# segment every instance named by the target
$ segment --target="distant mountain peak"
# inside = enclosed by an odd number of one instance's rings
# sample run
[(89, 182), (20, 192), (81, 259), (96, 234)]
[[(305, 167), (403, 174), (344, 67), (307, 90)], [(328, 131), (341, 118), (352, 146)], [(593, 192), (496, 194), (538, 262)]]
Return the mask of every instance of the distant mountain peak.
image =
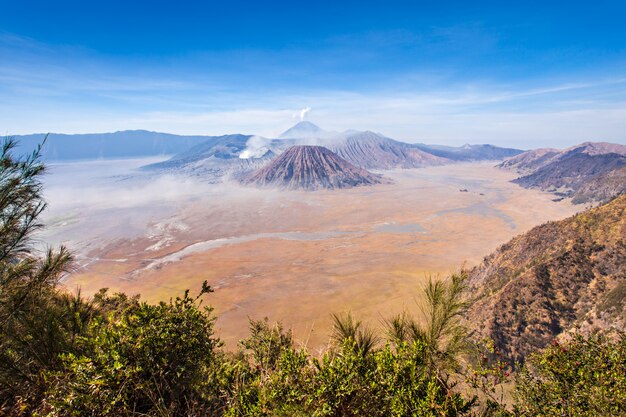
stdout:
[(320, 127), (313, 123), (305, 120), (306, 121), (301, 121), (295, 124), (292, 128), (302, 129), (302, 128), (314, 130), (319, 131), (323, 131)]
[(284, 132), (279, 136), (281, 138), (298, 139), (315, 138), (325, 136), (327, 136), (329, 132), (327, 132), (319, 127), (313, 123), (308, 121), (301, 121), (296, 124)]

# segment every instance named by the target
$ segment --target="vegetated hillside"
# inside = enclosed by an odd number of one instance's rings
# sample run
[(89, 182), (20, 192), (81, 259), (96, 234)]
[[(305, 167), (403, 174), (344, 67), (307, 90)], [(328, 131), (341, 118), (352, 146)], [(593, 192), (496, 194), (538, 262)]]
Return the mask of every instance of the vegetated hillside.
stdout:
[(413, 146), (431, 154), (454, 161), (469, 161), (492, 160), (499, 160), (521, 154), (525, 151), (512, 148), (503, 148), (487, 144), (480, 144), (476, 145), (466, 144), (460, 147), (454, 147), (439, 145), (413, 144)]
[(262, 186), (271, 186), (280, 188), (309, 190), (324, 189), (349, 188), (357, 186), (379, 184), (384, 182), (383, 178), (351, 164), (324, 147), (318, 146), (293, 146), (259, 170), (243, 178), (241, 183)]
[(471, 270), (469, 282), (476, 299), (469, 313), (470, 320), (482, 335), (493, 338), (497, 346), (508, 359), (522, 360), (531, 352), (544, 347), (554, 338), (579, 326), (584, 331), (596, 328), (606, 329), (612, 327), (626, 330), (626, 194), (606, 204), (561, 221), (546, 223), (516, 237), (485, 258), (481, 265)]
[[(507, 169), (512, 169), (524, 175), (512, 181), (526, 188), (538, 188), (545, 191), (553, 192), (562, 197), (568, 197), (573, 195), (581, 188), (585, 188), (586, 192), (578, 196), (575, 202), (580, 203), (592, 201), (606, 201), (600, 188), (596, 188), (599, 195), (595, 194), (593, 185), (585, 187), (587, 183), (608, 173), (626, 166), (626, 146), (617, 144), (603, 143), (584, 143), (556, 153), (551, 149), (546, 149), (528, 152), (505, 161), (499, 167)], [(610, 186), (614, 191), (622, 188), (620, 184)], [(616, 176), (611, 179), (618, 182), (621, 177)]]
[(397, 141), (372, 132), (371, 131), (353, 133), (341, 138), (331, 140), (327, 146), (338, 155), (353, 164), (366, 169), (380, 169), (411, 168), (440, 165), (453, 162), (445, 158), (439, 157), (419, 149), (410, 144)]
[[(40, 155), (44, 160), (55, 161), (107, 158), (127, 158), (177, 154), (185, 151), (193, 146), (211, 139), (211, 136), (185, 136), (139, 130), (108, 133), (78, 134), (71, 135), (50, 133)], [(47, 135), (44, 134), (34, 134), (15, 137), (19, 144), (16, 149), (21, 153), (29, 153), (35, 150)]]
[(597, 176), (586, 182), (572, 195), (572, 202), (576, 204), (591, 202), (596, 202), (605, 203), (622, 194), (626, 194), (626, 167), (622, 167)]

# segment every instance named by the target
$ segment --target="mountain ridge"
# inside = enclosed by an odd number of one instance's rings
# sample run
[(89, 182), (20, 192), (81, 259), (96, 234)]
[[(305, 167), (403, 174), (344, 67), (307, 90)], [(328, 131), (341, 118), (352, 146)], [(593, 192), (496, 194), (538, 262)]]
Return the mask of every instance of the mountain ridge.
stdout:
[(180, 135), (144, 130), (123, 130), (114, 132), (102, 133), (74, 134), (62, 134), (58, 133), (19, 135), (14, 136), (18, 143), (17, 150), (26, 153), (31, 153), (48, 136), (41, 153), (43, 159), (51, 161), (63, 161), (93, 159), (140, 157), (177, 154), (205, 141), (210, 140), (213, 136), (191, 135)]
[[(525, 188), (535, 188), (554, 193), (561, 198), (566, 197), (577, 196), (572, 201), (577, 204), (589, 202), (605, 202), (619, 194), (619, 190), (623, 190), (626, 186), (621, 183), (622, 177), (618, 175), (609, 177), (612, 184), (607, 188), (594, 194), (592, 184), (599, 184), (598, 181), (612, 171), (626, 166), (626, 146), (604, 142), (586, 142), (563, 150), (545, 149), (531, 150), (503, 161), (498, 167), (516, 172), (521, 176), (511, 181)], [(585, 192), (577, 193), (583, 188)]]
[(440, 145), (428, 145), (419, 143), (411, 145), (439, 157), (449, 159), (455, 161), (497, 160), (500, 160), (523, 153), (521, 149), (499, 147), (488, 144), (466, 144), (459, 147), (455, 147)]
[(337, 154), (351, 163), (366, 169), (375, 169), (414, 168), (437, 165), (442, 165), (451, 161), (423, 151), (409, 144), (392, 139), (370, 131), (351, 133), (340, 140), (330, 141), (327, 147)]

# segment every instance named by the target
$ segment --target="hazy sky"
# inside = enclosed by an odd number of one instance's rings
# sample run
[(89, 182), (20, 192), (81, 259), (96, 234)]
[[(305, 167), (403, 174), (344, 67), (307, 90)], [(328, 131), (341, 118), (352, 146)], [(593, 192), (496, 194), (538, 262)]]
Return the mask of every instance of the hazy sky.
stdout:
[(271, 137), (298, 121), (301, 109), (311, 107), (306, 118), (329, 130), (369, 129), (406, 141), (455, 144), (488, 142), (519, 147), (564, 146), (592, 139), (626, 143), (626, 1), (523, 1), (512, 7), (506, 2), (333, 1), (297, 2), (247, 1), (58, 1), (0, 0), (0, 135), (45, 132), (77, 133), (143, 129), (185, 134), (256, 133)]

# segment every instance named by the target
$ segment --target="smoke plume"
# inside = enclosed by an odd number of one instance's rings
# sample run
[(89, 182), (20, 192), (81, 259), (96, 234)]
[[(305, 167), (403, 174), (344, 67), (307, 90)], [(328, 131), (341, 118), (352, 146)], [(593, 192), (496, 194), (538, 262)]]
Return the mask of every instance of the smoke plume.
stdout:
[(262, 157), (270, 150), (269, 148), (270, 140), (266, 138), (259, 136), (254, 136), (250, 137), (246, 143), (246, 148), (240, 153), (239, 158), (244, 159), (254, 158), (258, 158)]
[(308, 113), (312, 110), (311, 107), (308, 107), (301, 109), (300, 114), (300, 121), (303, 121)]

